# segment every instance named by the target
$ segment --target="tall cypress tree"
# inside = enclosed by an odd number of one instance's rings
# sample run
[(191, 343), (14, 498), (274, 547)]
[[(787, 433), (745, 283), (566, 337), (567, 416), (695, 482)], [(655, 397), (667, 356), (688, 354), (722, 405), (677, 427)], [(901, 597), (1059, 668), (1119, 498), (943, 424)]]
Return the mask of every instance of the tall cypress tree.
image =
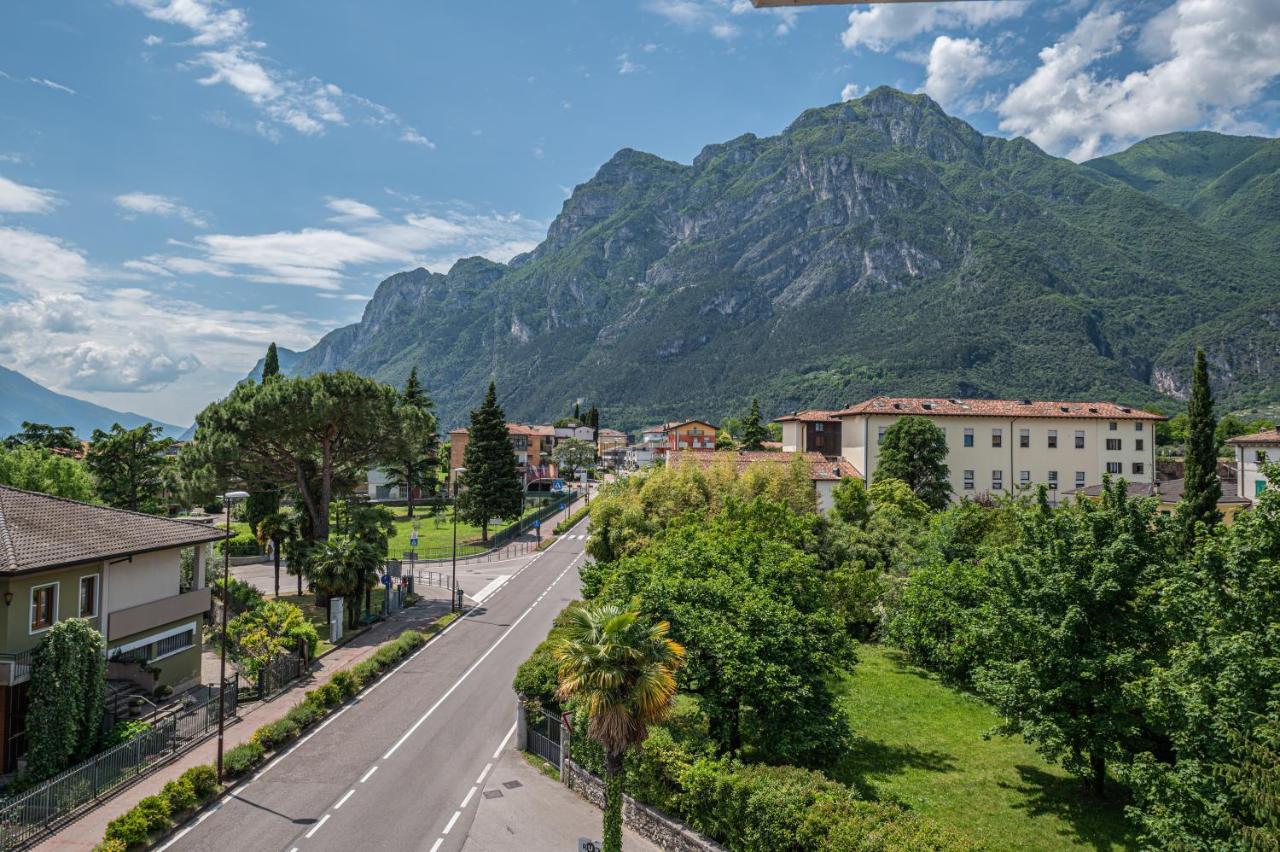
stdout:
[(768, 438), (768, 432), (761, 420), (758, 398), (753, 398), (750, 411), (744, 422), (741, 436), (743, 450), (757, 451), (763, 449), (763, 444)]
[(514, 448), (507, 429), (504, 412), (497, 402), (495, 385), (491, 383), (483, 404), (471, 413), (467, 444), (464, 453), (464, 472), (459, 480), (463, 490), (458, 497), (459, 517), (482, 528), (482, 541), (487, 542), (490, 519), (507, 519), (516, 517), (520, 513), (523, 487), (517, 466)]
[(1184, 492), (1179, 512), (1185, 531), (1185, 543), (1189, 546), (1194, 540), (1196, 525), (1200, 523), (1212, 526), (1222, 518), (1216, 506), (1222, 494), (1220, 482), (1217, 475), (1216, 420), (1207, 367), (1207, 361), (1203, 350), (1198, 348), (1196, 354), (1191, 394), (1188, 406), (1188, 435), (1185, 455)]
[(265, 382), (270, 378), (280, 374), (280, 367), (277, 346), (274, 340), (269, 346), (264, 361), (262, 372), (262, 381)]
[(593, 442), (598, 445), (599, 427), (599, 413), (596, 406), (592, 405), (588, 412), (587, 421), (587, 425), (591, 427), (593, 431)]

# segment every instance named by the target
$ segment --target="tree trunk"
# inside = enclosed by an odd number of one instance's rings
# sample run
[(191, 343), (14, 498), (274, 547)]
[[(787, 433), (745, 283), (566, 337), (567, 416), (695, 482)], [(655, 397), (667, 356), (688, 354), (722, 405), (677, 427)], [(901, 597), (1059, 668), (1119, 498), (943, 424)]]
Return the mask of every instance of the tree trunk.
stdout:
[(274, 595), (278, 598), (280, 594), (280, 569), (281, 565), (280, 546), (280, 542), (273, 539), (274, 575)]
[(482, 543), (488, 543), (488, 529), (489, 523), (487, 519), (481, 523), (482, 529)]
[(296, 570), (297, 584), (297, 592), (298, 596), (303, 596), (303, 582), (302, 567), (300, 566), (295, 566)]
[(371, 595), (373, 584), (366, 579), (364, 582), (364, 608), (366, 617), (371, 614)]
[(602, 842), (603, 852), (622, 852), (622, 815), (624, 763), (622, 754), (605, 754), (605, 804), (603, 818), (603, 835)]
[(407, 517), (411, 519), (414, 517), (414, 501), (412, 479), (412, 470), (411, 468), (406, 471), (407, 475), (404, 479), (406, 491), (407, 509)]
[(1105, 796), (1106, 761), (1104, 756), (1096, 752), (1090, 752), (1090, 766), (1091, 770), (1090, 789), (1093, 796), (1100, 799)]
[(741, 707), (739, 703), (734, 709), (729, 721), (729, 749), (732, 754), (736, 754), (740, 753), (742, 747), (741, 732)]

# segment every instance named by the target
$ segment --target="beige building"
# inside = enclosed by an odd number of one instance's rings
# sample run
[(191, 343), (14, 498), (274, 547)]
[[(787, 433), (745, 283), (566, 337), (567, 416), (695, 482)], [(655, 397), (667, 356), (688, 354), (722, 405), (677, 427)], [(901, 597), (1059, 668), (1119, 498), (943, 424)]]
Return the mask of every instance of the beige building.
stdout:
[(1154, 424), (1165, 417), (1114, 403), (876, 397), (834, 413), (841, 420), (841, 456), (873, 478), (879, 459), (879, 443), (886, 429), (903, 416), (924, 416), (943, 429), (946, 435), (952, 492), (956, 498), (1013, 493), (1045, 484), (1054, 503), (1064, 494), (1099, 483), (1105, 474), (1121, 477), (1132, 483), (1154, 482)]
[(1256, 498), (1269, 486), (1262, 469), (1264, 459), (1272, 463), (1280, 461), (1280, 428), (1233, 438), (1226, 441), (1235, 454), (1237, 474), (1237, 489), (1236, 496), (1251, 499)]

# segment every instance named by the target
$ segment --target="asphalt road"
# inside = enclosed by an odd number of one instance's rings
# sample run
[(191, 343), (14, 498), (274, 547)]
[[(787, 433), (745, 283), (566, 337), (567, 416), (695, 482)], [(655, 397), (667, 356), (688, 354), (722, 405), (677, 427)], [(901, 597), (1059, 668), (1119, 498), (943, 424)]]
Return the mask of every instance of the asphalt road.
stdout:
[(364, 849), (446, 852), (461, 849), (476, 810), (478, 794), (502, 747), (514, 738), (515, 704), (511, 684), (517, 667), (545, 636), (556, 614), (579, 593), (578, 565), (583, 556), (585, 522), (488, 593), (482, 603), (360, 697), (269, 764), (203, 816), (201, 821), (164, 847), (179, 852), (187, 850), (339, 850)]

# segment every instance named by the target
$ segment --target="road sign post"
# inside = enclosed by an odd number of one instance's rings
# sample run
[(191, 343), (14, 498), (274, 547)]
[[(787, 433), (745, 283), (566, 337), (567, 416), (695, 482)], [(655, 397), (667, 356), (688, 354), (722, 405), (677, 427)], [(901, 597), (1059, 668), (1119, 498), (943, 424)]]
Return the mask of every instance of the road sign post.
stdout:
[(341, 597), (333, 597), (329, 599), (329, 616), (330, 642), (335, 645), (341, 641), (343, 630), (342, 626), (343, 622), (344, 599)]

